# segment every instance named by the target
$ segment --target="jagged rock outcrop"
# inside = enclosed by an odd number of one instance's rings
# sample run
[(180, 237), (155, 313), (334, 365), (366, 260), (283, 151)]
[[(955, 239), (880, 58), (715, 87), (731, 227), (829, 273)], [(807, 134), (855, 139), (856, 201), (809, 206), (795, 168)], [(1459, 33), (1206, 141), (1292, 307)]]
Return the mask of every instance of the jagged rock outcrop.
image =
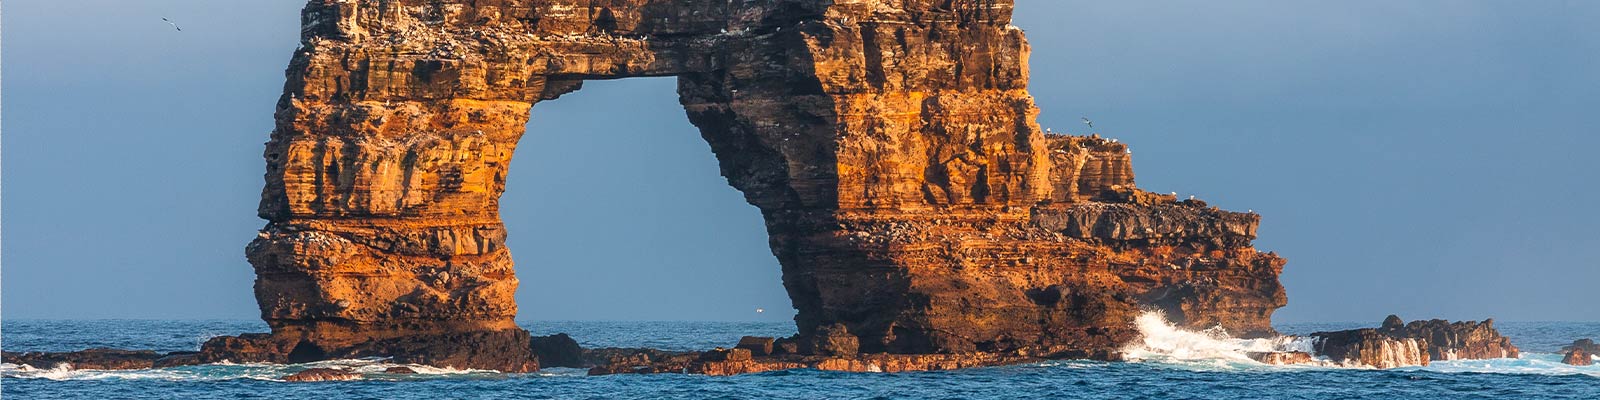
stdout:
[(1577, 366), (1587, 366), (1593, 364), (1595, 356), (1600, 354), (1600, 344), (1596, 344), (1592, 339), (1580, 339), (1575, 341), (1572, 345), (1567, 346), (1562, 349), (1563, 357), (1562, 363)]
[(1037, 111), (1027, 90), (1029, 48), (1022, 31), (1010, 24), (1011, 0), (607, 0), (311, 0), (303, 12), (302, 43), (293, 56), (266, 151), (266, 182), (258, 213), (269, 222), (245, 251), (257, 274), (255, 292), (271, 335), (226, 339), (205, 357), (266, 361), (390, 355), (421, 364), (520, 371), (536, 368), (526, 334), (513, 324), (517, 283), (498, 210), (511, 158), (534, 105), (580, 88), (583, 80), (676, 75), (685, 112), (716, 153), (723, 174), (763, 215), (795, 309), (798, 351), (839, 355), (852, 353), (1103, 355), (1136, 335), (1130, 323), (1142, 307), (1157, 307), (1186, 327), (1221, 326), (1240, 336), (1271, 335), (1270, 314), (1287, 302), (1278, 279), (1284, 260), (1249, 247), (1260, 217), (1137, 190), (1126, 145), (1096, 137), (1046, 136), (1035, 122)]
[(1465, 321), (1452, 323), (1444, 320), (1422, 320), (1405, 323), (1398, 316), (1389, 315), (1379, 329), (1368, 328), (1342, 331), (1314, 333), (1310, 336), (1317, 338), (1316, 352), (1340, 363), (1388, 368), (1408, 366), (1427, 366), (1430, 362), (1469, 359), (1517, 358), (1521, 352), (1494, 328), (1492, 319), (1479, 322)]

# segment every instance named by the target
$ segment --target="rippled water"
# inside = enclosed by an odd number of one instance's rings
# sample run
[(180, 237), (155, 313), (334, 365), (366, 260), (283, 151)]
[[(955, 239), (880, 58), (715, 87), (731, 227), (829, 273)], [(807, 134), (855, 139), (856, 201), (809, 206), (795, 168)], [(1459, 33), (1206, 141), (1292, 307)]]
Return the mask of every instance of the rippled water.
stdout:
[[(1556, 349), (1578, 337), (1600, 337), (1600, 323), (1496, 323), (1527, 354), (1521, 359), (1439, 362), (1428, 367), (1382, 370), (1306, 366), (1272, 367), (1228, 355), (1229, 346), (1295, 345), (1208, 339), (1170, 331), (1138, 362), (1115, 363), (1068, 361), (954, 371), (894, 374), (844, 373), (797, 370), (729, 377), (671, 375), (586, 377), (583, 370), (552, 369), (531, 375), (421, 368), (422, 374), (409, 376), (375, 373), (390, 365), (378, 360), (345, 360), (303, 365), (212, 365), (137, 371), (27, 371), (8, 365), (0, 373), (0, 395), (8, 399), (143, 398), (244, 399), (531, 398), (535, 399), (690, 398), (754, 399), (759, 398), (908, 398), (947, 399), (1056, 398), (1280, 398), (1303, 399), (1368, 398), (1600, 398), (1600, 367), (1574, 367), (1560, 364)], [(64, 321), (4, 320), (3, 345), (7, 351), (66, 351), (94, 347), (193, 351), (208, 336), (265, 331), (260, 321)], [(742, 335), (786, 336), (794, 331), (790, 323), (628, 322), (537, 322), (524, 325), (537, 334), (568, 332), (586, 346), (639, 346), (689, 350), (731, 345)], [(362, 381), (285, 384), (274, 379), (305, 368), (331, 365), (350, 367), (369, 374)], [(1281, 325), (1280, 330), (1290, 334), (1359, 327), (1364, 324)]]

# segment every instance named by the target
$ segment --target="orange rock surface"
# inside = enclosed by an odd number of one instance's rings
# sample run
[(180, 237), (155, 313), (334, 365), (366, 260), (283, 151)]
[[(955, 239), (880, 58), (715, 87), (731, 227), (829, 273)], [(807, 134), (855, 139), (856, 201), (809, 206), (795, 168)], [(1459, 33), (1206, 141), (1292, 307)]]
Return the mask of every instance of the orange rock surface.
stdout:
[(1171, 320), (1193, 327), (1222, 326), (1239, 335), (1270, 335), (1270, 314), (1286, 302), (1278, 277), (1284, 259), (1250, 248), (1260, 217), (1136, 190), (1126, 146), (1097, 138), (1046, 136), (1034, 120), (1039, 112), (1027, 90), (1029, 43), (1011, 22), (1012, 0), (607, 0), (312, 0), (304, 10), (302, 44), (293, 56), (265, 155), (266, 173), (259, 214), (269, 222), (245, 251), (257, 274), (256, 294), (271, 335), (218, 340), (214, 347), (239, 349), (234, 358), (291, 360), (380, 355), (426, 364), (519, 371), (536, 369), (524, 332), (514, 326), (516, 277), (499, 214), (508, 168), (533, 106), (579, 88), (583, 80), (676, 75), (682, 105), (718, 157), (724, 177), (763, 213), (804, 344), (821, 328), (850, 335), (862, 353), (918, 354), (984, 352), (1069, 356), (1103, 353), (1132, 338), (1132, 316), (1145, 306), (1165, 310)]

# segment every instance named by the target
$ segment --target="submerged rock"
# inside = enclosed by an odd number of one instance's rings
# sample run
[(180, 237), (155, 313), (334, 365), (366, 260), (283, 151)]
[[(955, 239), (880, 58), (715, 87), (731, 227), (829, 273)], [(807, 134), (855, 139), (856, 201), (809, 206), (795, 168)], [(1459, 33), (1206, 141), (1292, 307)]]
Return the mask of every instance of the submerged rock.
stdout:
[(279, 379), (289, 382), (310, 382), (333, 381), (342, 381), (355, 380), (361, 378), (360, 374), (350, 371), (331, 368), (311, 368), (285, 376)]
[(1287, 352), (1252, 352), (1246, 354), (1251, 359), (1267, 364), (1278, 365), (1306, 364), (1316, 362), (1310, 353), (1295, 351)]
[(148, 350), (138, 351), (99, 348), (72, 352), (25, 352), (21, 353), (9, 352), (0, 353), (0, 361), (43, 369), (49, 369), (65, 364), (74, 369), (85, 370), (112, 370), (145, 369), (154, 367), (156, 363), (167, 355)]

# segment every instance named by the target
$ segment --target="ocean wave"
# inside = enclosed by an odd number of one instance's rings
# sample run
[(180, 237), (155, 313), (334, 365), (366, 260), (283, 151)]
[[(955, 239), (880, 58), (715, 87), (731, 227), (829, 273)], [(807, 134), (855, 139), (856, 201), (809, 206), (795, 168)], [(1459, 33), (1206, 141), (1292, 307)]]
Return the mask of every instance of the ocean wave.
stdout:
[[(65, 380), (111, 380), (220, 381), (245, 379), (271, 381), (281, 381), (282, 377), (311, 368), (334, 368), (348, 370), (360, 374), (363, 380), (477, 379), (498, 379), (517, 374), (505, 374), (498, 371), (444, 368), (413, 364), (392, 363), (385, 359), (346, 359), (297, 364), (242, 363), (223, 362), (200, 365), (153, 369), (109, 370), (75, 369), (65, 364), (46, 369), (8, 363), (0, 364), (0, 377), (28, 379)], [(392, 374), (385, 371), (395, 367), (409, 368), (415, 374)]]
[[(1281, 336), (1270, 338), (1248, 339), (1234, 338), (1220, 327), (1197, 331), (1180, 328), (1171, 323), (1159, 312), (1149, 311), (1136, 318), (1135, 324), (1141, 335), (1140, 339), (1122, 349), (1125, 359), (1135, 362), (1154, 362), (1207, 369), (1250, 369), (1269, 365), (1250, 358), (1248, 353), (1259, 352), (1297, 352), (1314, 353), (1314, 339), (1305, 337)], [(1325, 359), (1318, 359), (1316, 364), (1285, 366), (1290, 368), (1331, 367), (1338, 365)]]
[[(1123, 349), (1124, 357), (1131, 362), (1146, 362), (1194, 370), (1209, 371), (1291, 371), (1313, 369), (1376, 369), (1370, 366), (1342, 364), (1314, 354), (1315, 338), (1299, 336), (1284, 336), (1256, 339), (1242, 339), (1232, 337), (1219, 327), (1200, 331), (1183, 329), (1167, 321), (1161, 313), (1152, 311), (1141, 314), (1134, 322), (1142, 337)], [(1432, 361), (1429, 366), (1397, 368), (1392, 371), (1423, 371), (1445, 373), (1468, 373), (1560, 375), (1586, 375), (1600, 377), (1600, 364), (1588, 366), (1575, 366), (1561, 363), (1562, 354), (1523, 352), (1521, 358), (1470, 360)], [(1249, 357), (1251, 352), (1285, 352), (1289, 351), (1306, 352), (1314, 355), (1312, 364), (1273, 365), (1260, 362)]]

